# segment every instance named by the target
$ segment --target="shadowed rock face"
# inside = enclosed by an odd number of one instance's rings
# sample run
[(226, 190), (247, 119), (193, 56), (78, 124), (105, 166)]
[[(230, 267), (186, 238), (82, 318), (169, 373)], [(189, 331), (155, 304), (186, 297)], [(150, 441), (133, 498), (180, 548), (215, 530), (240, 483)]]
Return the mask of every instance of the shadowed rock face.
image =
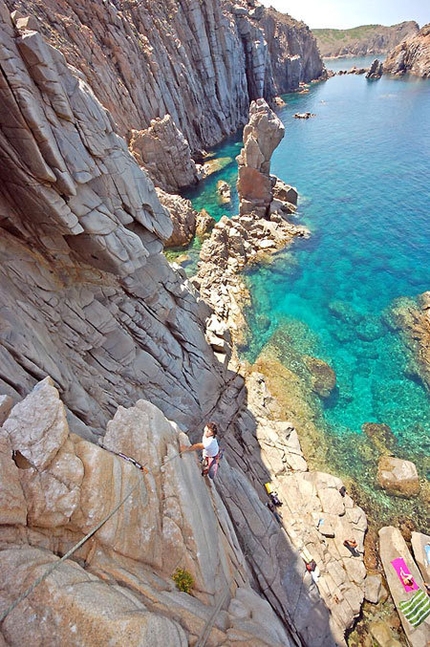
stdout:
[(0, 382), (2, 392), (14, 397), (27, 393), (38, 380), (49, 374), (53, 377), (72, 413), (79, 432), (79, 419), (95, 429), (102, 429), (119, 404), (130, 404), (144, 394), (177, 421), (201, 418), (201, 401), (209, 408), (223, 379), (220, 367), (204, 337), (204, 321), (209, 312), (179, 275), (170, 268), (162, 253), (163, 241), (173, 232), (170, 217), (159, 201), (154, 186), (129, 153), (125, 142), (114, 132), (112, 119), (83, 80), (69, 69), (61, 53), (49, 46), (27, 21), (17, 30), (5, 6), (1, 3), (2, 39), (2, 84), (0, 184), (1, 323)]
[(277, 95), (297, 88), (300, 81), (307, 82), (320, 76), (324, 68), (313, 36), (305, 25), (271, 10), (264, 9), (258, 2), (214, 0), (151, 1), (109, 2), (70, 0), (61, 3), (51, 0), (41, 3), (34, 0), (6, 0), (10, 11), (16, 10), (39, 19), (43, 35), (66, 56), (67, 61), (81, 71), (99, 100), (112, 114), (120, 134), (127, 138), (133, 129), (138, 131), (149, 128), (151, 120), (169, 115), (188, 141), (192, 151), (212, 146), (234, 132), (246, 122), (250, 100), (263, 96), (270, 102)]

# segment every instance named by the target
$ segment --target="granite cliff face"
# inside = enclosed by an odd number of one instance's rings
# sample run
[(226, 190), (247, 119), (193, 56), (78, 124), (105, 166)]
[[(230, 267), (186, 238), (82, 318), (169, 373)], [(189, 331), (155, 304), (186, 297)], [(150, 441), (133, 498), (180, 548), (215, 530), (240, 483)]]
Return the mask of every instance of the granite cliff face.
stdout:
[(173, 227), (168, 212), (161, 206), (153, 184), (129, 153), (125, 142), (115, 133), (111, 116), (96, 99), (88, 85), (69, 70), (61, 53), (45, 43), (39, 32), (31, 30), (31, 19), (15, 27), (2, 3), (3, 83), (1, 182), (1, 325), (2, 331), (0, 381), (1, 391), (14, 397), (26, 394), (42, 376), (52, 375), (78, 427), (80, 420), (96, 431), (102, 429), (119, 404), (130, 405), (143, 394), (179, 422), (200, 419), (202, 403), (210, 410), (226, 372), (206, 342), (203, 328), (209, 310), (180, 275), (172, 270), (164, 257), (162, 240), (170, 236)]
[(263, 96), (270, 103), (279, 93), (297, 89), (300, 82), (308, 82), (319, 77), (324, 71), (314, 38), (306, 26), (271, 10), (267, 10), (256, 1), (190, 0), (153, 2), (149, 0), (101, 2), (97, 0), (60, 2), (51, 0), (42, 3), (35, 0), (6, 0), (10, 11), (16, 10), (39, 19), (41, 32), (50, 43), (62, 51), (68, 63), (80, 70), (96, 96), (112, 115), (120, 135), (129, 139), (132, 131), (148, 130), (153, 120), (169, 115), (194, 151), (214, 145), (246, 123), (249, 102)]
[(384, 63), (384, 72), (398, 75), (409, 74), (423, 78), (430, 78), (430, 24), (427, 24), (414, 36), (405, 40), (389, 53)]
[(316, 38), (321, 56), (332, 58), (347, 56), (361, 56), (385, 54), (390, 51), (405, 39), (417, 34), (419, 27), (415, 21), (406, 21), (393, 26), (373, 25), (366, 25), (346, 30), (330, 29), (316, 29), (312, 32)]
[[(16, 404), (0, 429), (0, 562), (2, 570), (0, 613), (10, 610), (1, 626), (0, 642), (9, 645), (59, 645), (95, 647), (101, 644), (121, 645), (185, 647), (209, 632), (212, 645), (244, 643), (258, 647), (295, 644), (266, 601), (259, 597), (251, 588), (245, 559), (227, 512), (215, 488), (204, 482), (193, 457), (178, 458), (178, 442), (187, 442), (184, 434), (151, 403), (141, 400), (130, 409), (120, 408), (107, 427), (103, 449), (69, 432), (64, 407), (50, 378), (45, 378), (23, 402)], [(171, 576), (179, 566), (193, 577), (192, 596), (177, 589)], [(58, 554), (65, 554), (100, 523), (100, 529), (74, 553), (74, 560), (59, 561)], [(51, 568), (52, 572), (15, 609), (8, 609), (28, 587)], [(143, 471), (117, 454), (130, 457), (147, 466)], [(213, 615), (219, 594), (223, 595), (224, 609)]]
[[(94, 94), (82, 72), (68, 65), (63, 55), (44, 40), (34, 17), (11, 16), (5, 3), (0, 0), (2, 85), (0, 181), (0, 461), (0, 558), (3, 576), (0, 606), (2, 614), (49, 565), (59, 564), (30, 597), (8, 613), (1, 627), (0, 642), (11, 644), (76, 645), (121, 644), (125, 633), (131, 645), (156, 644), (187, 645), (209, 632), (212, 645), (308, 645), (326, 647), (344, 644), (344, 633), (360, 612), (366, 575), (362, 556), (353, 556), (343, 545), (344, 537), (353, 536), (362, 550), (366, 516), (342, 490), (340, 479), (308, 471), (293, 424), (275, 419), (276, 411), (260, 374), (238, 375), (230, 364), (230, 335), (225, 323), (200, 297), (181, 271), (170, 267), (162, 253), (163, 242), (172, 235), (172, 223), (149, 177), (139, 166), (118, 133), (112, 115)], [(179, 443), (196, 438), (208, 416), (219, 422), (226, 453), (215, 488), (204, 481), (192, 454), (178, 458)], [(263, 484), (271, 480), (284, 499), (283, 526), (268, 508)], [(196, 580), (192, 597), (173, 588), (171, 577), (176, 565), (188, 569)], [(57, 560), (109, 513), (114, 513), (70, 560)], [(318, 587), (305, 565), (309, 553), (319, 567)], [(231, 7), (231, 15), (243, 21), (251, 10), (239, 4)], [(80, 31), (70, 13), (58, 30)], [(190, 3), (196, 14), (217, 3)], [(80, 45), (94, 44), (88, 27)], [(94, 4), (94, 25), (101, 7)], [(155, 3), (155, 14), (168, 6)], [(146, 467), (141, 471), (127, 457)]]

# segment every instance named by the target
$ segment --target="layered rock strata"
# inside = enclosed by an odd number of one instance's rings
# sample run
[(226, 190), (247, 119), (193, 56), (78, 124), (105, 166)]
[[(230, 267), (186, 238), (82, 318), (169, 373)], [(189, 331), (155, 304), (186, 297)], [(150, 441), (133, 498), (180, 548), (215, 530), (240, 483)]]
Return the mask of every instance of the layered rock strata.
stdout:
[(38, 380), (51, 374), (71, 413), (75, 430), (79, 431), (80, 422), (100, 433), (120, 404), (128, 406), (144, 395), (175, 420), (191, 426), (202, 415), (202, 407), (212, 407), (226, 373), (209, 347), (204, 334), (205, 320), (211, 312), (181, 275), (173, 271), (163, 256), (163, 240), (172, 234), (171, 218), (158, 199), (154, 185), (128, 152), (126, 144), (114, 131), (112, 120), (85, 82), (70, 71), (62, 55), (46, 43), (29, 22), (14, 24), (2, 2), (2, 85), (0, 187), (1, 320), (0, 385), (3, 392), (15, 398), (27, 394)]
[(423, 78), (430, 78), (430, 24), (427, 24), (416, 34), (406, 39), (389, 53), (386, 58), (383, 65), (384, 72), (398, 75), (409, 74)]
[[(267, 603), (251, 589), (245, 559), (227, 512), (215, 488), (203, 480), (193, 456), (178, 457), (178, 447), (187, 437), (153, 405), (142, 399), (129, 409), (120, 407), (108, 426), (101, 448), (69, 432), (65, 409), (50, 378), (46, 378), (21, 402), (14, 407), (0, 430), (0, 475), (2, 496), (0, 503), (0, 562), (2, 570), (0, 609), (2, 614), (45, 572), (53, 570), (2, 622), (1, 636), (10, 647), (27, 644), (95, 646), (105, 642), (110, 644), (187, 646), (207, 632), (213, 645), (244, 643), (259, 647), (296, 645)], [(171, 577), (179, 566), (193, 577), (192, 595), (179, 591)], [(67, 560), (60, 563), (58, 557), (70, 550), (100, 523), (102, 527)], [(143, 472), (126, 458), (130, 458), (145, 466)], [(220, 599), (219, 612), (213, 614)]]
[(324, 70), (314, 37), (305, 25), (272, 10), (267, 10), (256, 1), (238, 0), (234, 3), (224, 0), (182, 0), (178, 2), (145, 0), (129, 3), (69, 0), (63, 3), (51, 0), (41, 3), (31, 0), (6, 0), (10, 11), (17, 10), (38, 19), (43, 35), (64, 54), (68, 63), (80, 70), (102, 104), (111, 112), (120, 134), (127, 138), (133, 129), (139, 131), (150, 128), (151, 120), (170, 116), (173, 123), (182, 133), (193, 151), (212, 146), (246, 123), (249, 101), (263, 96), (270, 102), (279, 94), (297, 89), (300, 82), (307, 82), (320, 77)]

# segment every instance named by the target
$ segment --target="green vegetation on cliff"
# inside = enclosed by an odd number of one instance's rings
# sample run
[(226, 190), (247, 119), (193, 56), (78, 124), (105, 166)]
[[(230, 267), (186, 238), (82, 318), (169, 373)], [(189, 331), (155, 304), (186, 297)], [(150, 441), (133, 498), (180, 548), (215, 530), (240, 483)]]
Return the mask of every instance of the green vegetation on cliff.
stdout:
[(381, 25), (365, 25), (343, 30), (339, 29), (314, 29), (312, 30), (317, 39), (325, 43), (337, 44), (339, 41), (343, 41), (348, 44), (352, 41), (361, 40), (375, 34), (381, 27)]
[(417, 33), (419, 27), (413, 20), (388, 27), (376, 24), (364, 25), (344, 30), (340, 29), (316, 29), (312, 30), (317, 42), (320, 52), (323, 57), (333, 57), (353, 55), (359, 56), (386, 53), (406, 38)]

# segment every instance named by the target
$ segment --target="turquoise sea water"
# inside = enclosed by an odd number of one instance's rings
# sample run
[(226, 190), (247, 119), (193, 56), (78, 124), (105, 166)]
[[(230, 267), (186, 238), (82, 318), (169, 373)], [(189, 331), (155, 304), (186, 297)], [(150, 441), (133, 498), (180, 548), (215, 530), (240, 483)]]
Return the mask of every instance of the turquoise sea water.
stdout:
[[(298, 189), (299, 195), (299, 221), (311, 229), (311, 238), (297, 241), (271, 264), (253, 269), (248, 276), (254, 306), (248, 315), (253, 337), (243, 354), (252, 361), (276, 331), (286, 334), (297, 352), (322, 358), (335, 370), (337, 387), (329, 400), (320, 402), (322, 428), (337, 443), (336, 458), (345, 472), (351, 471), (360, 479), (360, 457), (344, 455), (339, 448), (339, 438), (346, 437), (362, 436), (362, 425), (367, 422), (385, 423), (390, 426), (399, 444), (397, 454), (417, 460), (421, 476), (426, 476), (426, 457), (430, 455), (430, 395), (410, 368), (410, 358), (399, 334), (390, 324), (390, 309), (398, 298), (416, 296), (430, 288), (430, 80), (384, 78), (369, 82), (364, 76), (342, 75), (311, 86), (308, 93), (284, 96), (287, 105), (277, 113), (285, 125), (285, 137), (273, 155), (271, 172)], [(191, 198), (197, 208), (206, 207), (217, 219), (229, 210), (216, 203), (216, 181), (221, 178), (235, 184), (237, 168), (234, 158), (242, 144), (234, 138), (217, 151), (217, 155), (231, 158), (231, 163), (214, 177), (207, 180)], [(348, 69), (363, 62), (350, 60), (327, 62), (333, 69)], [(316, 115), (308, 120), (294, 119), (294, 113), (308, 111)], [(236, 197), (229, 213), (237, 213)]]

